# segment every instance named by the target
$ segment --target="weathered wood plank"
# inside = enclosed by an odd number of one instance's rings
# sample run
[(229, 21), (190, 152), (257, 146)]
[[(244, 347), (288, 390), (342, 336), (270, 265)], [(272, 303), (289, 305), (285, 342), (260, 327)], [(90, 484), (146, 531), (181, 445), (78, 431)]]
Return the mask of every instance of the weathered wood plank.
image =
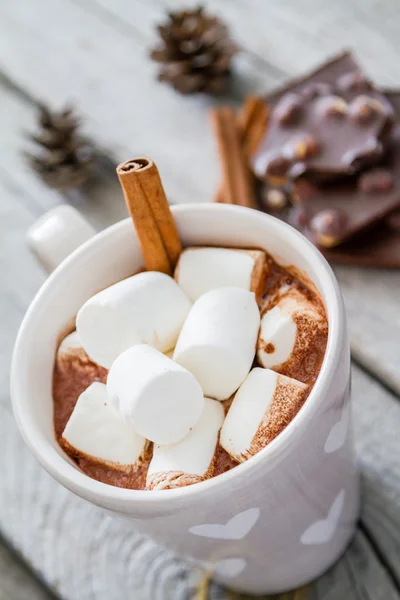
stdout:
[[(70, 97), (73, 88), (78, 108), (87, 116), (87, 130), (118, 159), (133, 153), (150, 153), (158, 162), (170, 199), (175, 202), (208, 200), (218, 175), (213, 141), (209, 130), (206, 112), (213, 99), (198, 97), (184, 98), (155, 81), (156, 68), (146, 56), (155, 38), (153, 25), (163, 19), (165, 2), (136, 0), (132, 3), (122, 0), (111, 4), (103, 0), (90, 0), (84, 4), (54, 0), (39, 0), (34, 6), (26, 0), (0, 7), (0, 19), (4, 31), (0, 39), (0, 62), (4, 71), (33, 95), (58, 105)], [(283, 70), (290, 74), (307, 69), (344, 45), (338, 32), (344, 30), (336, 21), (360, 15), (365, 32), (351, 39), (362, 61), (370, 68), (372, 40), (379, 42), (393, 12), (393, 7), (375, 9), (374, 20), (368, 21), (364, 12), (353, 1), (346, 10), (335, 12), (333, 6), (323, 11), (315, 0), (303, 0), (294, 7), (293, 1), (268, 4), (252, 0), (245, 11), (240, 3), (217, 0), (212, 5), (231, 25), (235, 36), (251, 53), (244, 53), (237, 66), (238, 76), (232, 99), (237, 100), (245, 91), (266, 90), (283, 78)], [(400, 274), (364, 270), (340, 268), (337, 272), (346, 300), (352, 344), (357, 359), (400, 393), (400, 373), (395, 358), (400, 336), (400, 323), (395, 313), (400, 293)], [(386, 52), (384, 64), (379, 56), (379, 66), (392, 82), (400, 80), (399, 62)], [(114, 214), (114, 202), (108, 202), (106, 193), (103, 205), (111, 221)], [(46, 14), (47, 27), (43, 29), (38, 21), (40, 14)], [(44, 60), (44, 56), (58, 56), (58, 61)], [(10, 143), (16, 144), (17, 137), (12, 131)], [(7, 149), (5, 160), (15, 162)], [(390, 34), (391, 44), (398, 43), (394, 35)], [(267, 62), (277, 64), (279, 69), (272, 69)], [(360, 311), (360, 296), (365, 300)], [(334, 31), (337, 38), (329, 42)], [(32, 62), (36, 69), (27, 68)], [(312, 11), (313, 21), (307, 17)]]
[[(360, 56), (362, 63), (374, 79), (382, 85), (398, 85), (400, 80), (400, 69), (394, 49), (398, 43), (395, 17), (399, 7), (393, 2), (375, 0), (323, 3), (313, 0), (281, 0), (277, 2), (266, 2), (262, 0), (249, 0), (244, 7), (242, 3), (229, 0), (213, 0), (210, 10), (221, 15), (229, 24), (235, 39), (245, 48), (258, 56), (276, 72), (278, 76), (299, 73), (314, 67), (325, 57), (330, 56), (342, 48), (353, 48)], [(140, 23), (144, 10), (145, 14), (142, 30), (158, 23), (168, 9), (179, 9), (182, 5), (180, 0), (154, 0), (150, 3), (145, 0), (137, 0), (141, 2)], [(88, 7), (98, 5), (118, 16), (122, 20), (139, 29), (138, 12), (129, 10), (130, 3), (126, 0), (118, 0), (111, 4), (104, 0), (90, 0)], [(197, 6), (197, 0), (187, 0), (184, 6)]]
[(400, 315), (399, 311), (400, 293), (400, 271), (392, 271), (381, 269), (359, 269), (348, 267), (335, 267), (335, 272), (340, 283), (346, 306), (353, 357), (368, 370), (373, 373), (398, 394), (400, 394), (400, 370), (399, 366), (400, 346)]
[(363, 499), (362, 524), (377, 546), (386, 564), (390, 569), (399, 589), (400, 589), (400, 440), (399, 432), (400, 414), (400, 403), (397, 397), (382, 389), (379, 383), (356, 368), (353, 372), (355, 431), (356, 447), (363, 476)]
[(344, 600), (348, 598), (357, 598), (357, 600), (394, 600), (399, 598), (398, 589), (387, 575), (385, 567), (377, 560), (373, 549), (364, 534), (359, 529), (348, 549), (340, 561), (329, 571), (312, 585), (308, 595), (304, 599), (311, 600), (318, 598), (322, 600)]
[[(174, 92), (154, 82), (153, 65), (143, 58), (143, 44), (133, 37), (128, 39), (99, 19), (87, 14), (83, 7), (46, 0), (36, 11), (30, 3), (19, 2), (15, 11), (2, 11), (0, 18), (4, 31), (0, 40), (3, 69), (18, 82), (27, 86), (33, 95), (60, 105), (70, 96), (73, 88), (77, 105), (87, 115), (89, 132), (119, 157), (139, 153), (152, 155), (159, 166), (171, 198), (177, 201), (200, 201), (208, 198), (211, 192), (212, 180), (204, 176), (213, 166), (208, 159), (213, 144), (203, 119), (198, 119), (198, 100), (189, 103), (185, 111)], [(37, 32), (33, 22), (42, 9), (47, 15), (49, 26)], [(47, 52), (58, 57), (56, 61), (43, 61), (43, 52)], [(14, 45), (20, 33), (25, 41), (17, 52)], [(207, 149), (202, 157), (197, 149), (198, 145)], [(35, 63), (35, 77), (29, 67), (30, 63)], [(53, 27), (52, 21), (59, 19), (64, 22)], [(8, 39), (7, 30), (14, 32)], [(53, 81), (49, 87), (49, 76)], [(26, 54), (23, 48), (30, 48)]]
[(77, 208), (89, 219), (96, 229), (101, 229), (126, 216), (126, 209), (117, 178), (111, 166), (107, 165), (98, 181), (84, 193), (75, 192), (64, 195), (50, 189), (42, 183), (29, 167), (23, 156), (23, 151), (31, 148), (26, 138), (26, 132), (34, 132), (36, 125), (37, 110), (34, 105), (18, 95), (4, 85), (0, 87), (0, 125), (2, 133), (0, 143), (0, 167), (4, 184), (8, 187), (22, 189), (23, 193), (18, 196), (20, 203), (37, 216), (62, 202), (68, 202)]
[(55, 600), (55, 597), (29, 573), (26, 567), (12, 551), (0, 541), (0, 600)]

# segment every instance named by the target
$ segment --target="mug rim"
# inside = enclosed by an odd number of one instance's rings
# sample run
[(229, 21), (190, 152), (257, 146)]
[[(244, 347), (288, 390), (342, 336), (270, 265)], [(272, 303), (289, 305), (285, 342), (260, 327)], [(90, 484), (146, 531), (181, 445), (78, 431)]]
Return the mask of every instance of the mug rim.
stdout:
[(75, 261), (93, 247), (104, 242), (108, 237), (118, 237), (116, 232), (132, 225), (129, 217), (99, 232), (79, 247), (58, 266), (40, 288), (29, 306), (21, 324), (14, 347), (11, 368), (11, 396), (14, 414), (18, 427), (25, 442), (40, 464), (61, 484), (78, 495), (102, 506), (109, 507), (114, 503), (123, 506), (149, 508), (164, 502), (171, 511), (175, 505), (188, 502), (195, 496), (209, 494), (251, 470), (256, 470), (265, 461), (271, 462), (275, 460), (317, 410), (325, 389), (329, 387), (335, 371), (346, 334), (346, 321), (342, 295), (336, 278), (330, 266), (319, 250), (302, 234), (286, 223), (266, 213), (234, 205), (205, 203), (177, 205), (171, 207), (173, 214), (216, 211), (241, 214), (248, 217), (252, 212), (254, 218), (272, 222), (274, 228), (282, 231), (277, 235), (291, 238), (292, 245), (300, 247), (300, 251), (314, 269), (321, 270), (319, 292), (325, 296), (324, 304), (327, 312), (329, 325), (327, 345), (321, 369), (313, 388), (306, 401), (294, 418), (276, 438), (250, 459), (230, 470), (217, 476), (193, 485), (167, 490), (135, 490), (113, 486), (93, 479), (81, 471), (53, 448), (51, 453), (49, 443), (43, 434), (37, 437), (36, 429), (20, 408), (20, 399), (23, 393), (19, 369), (24, 360), (20, 357), (29, 325), (48, 290), (62, 278), (64, 271), (73, 268)]

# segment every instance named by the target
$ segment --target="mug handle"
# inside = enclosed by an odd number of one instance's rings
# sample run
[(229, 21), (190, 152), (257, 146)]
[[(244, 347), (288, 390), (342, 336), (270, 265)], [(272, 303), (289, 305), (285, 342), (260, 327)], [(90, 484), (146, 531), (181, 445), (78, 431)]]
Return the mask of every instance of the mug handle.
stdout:
[(29, 229), (27, 233), (27, 240), (30, 248), (46, 271), (50, 273), (70, 254), (78, 247), (96, 234), (95, 230), (89, 222), (73, 207), (65, 204), (62, 204), (41, 216)]

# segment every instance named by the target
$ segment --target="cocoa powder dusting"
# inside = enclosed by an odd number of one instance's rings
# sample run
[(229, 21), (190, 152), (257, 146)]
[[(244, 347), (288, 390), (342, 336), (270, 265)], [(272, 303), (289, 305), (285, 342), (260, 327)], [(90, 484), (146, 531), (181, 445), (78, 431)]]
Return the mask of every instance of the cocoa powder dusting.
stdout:
[[(314, 384), (320, 371), (325, 353), (328, 335), (328, 324), (325, 308), (318, 292), (311, 281), (304, 281), (305, 275), (302, 280), (296, 268), (292, 267), (283, 268), (275, 263), (269, 256), (269, 262), (268, 277), (265, 283), (263, 298), (260, 308), (262, 314), (275, 306), (282, 296), (282, 291), (294, 290), (312, 304), (319, 316), (318, 325), (315, 327), (315, 321), (306, 314), (294, 313), (293, 319), (297, 326), (297, 336), (291, 357), (288, 361), (274, 368), (277, 372), (310, 385)], [(273, 344), (266, 344), (263, 350), (269, 354), (274, 352)], [(256, 360), (255, 365), (262, 366)]]
[(265, 415), (253, 439), (248, 452), (242, 457), (246, 460), (258, 452), (271, 442), (291, 421), (303, 405), (309, 393), (309, 388), (301, 388), (297, 385), (289, 382), (278, 376), (277, 383), (272, 403), (269, 409)]
[(322, 317), (318, 324), (306, 314), (300, 314), (293, 313), (293, 319), (297, 326), (297, 332), (295, 344), (290, 359), (284, 363), (273, 369), (277, 372), (307, 384), (314, 384), (321, 368), (327, 342), (328, 328), (326, 320)]
[(78, 456), (74, 458), (76, 463), (83, 472), (90, 477), (104, 483), (118, 487), (137, 490), (144, 490), (146, 487), (146, 479), (150, 458), (137, 466), (132, 467), (131, 471), (122, 471), (114, 469), (110, 466), (96, 462), (89, 457)]
[(57, 439), (59, 439), (72, 413), (79, 396), (84, 391), (95, 381), (106, 382), (108, 371), (104, 368), (92, 362), (86, 353), (81, 349), (77, 349), (67, 356), (57, 356), (53, 372), (53, 379), (52, 388), (53, 392), (54, 420), (54, 427)]
[(218, 443), (216, 451), (214, 469), (214, 474), (215, 476), (230, 470), (239, 464), (236, 460), (231, 457), (219, 443)]

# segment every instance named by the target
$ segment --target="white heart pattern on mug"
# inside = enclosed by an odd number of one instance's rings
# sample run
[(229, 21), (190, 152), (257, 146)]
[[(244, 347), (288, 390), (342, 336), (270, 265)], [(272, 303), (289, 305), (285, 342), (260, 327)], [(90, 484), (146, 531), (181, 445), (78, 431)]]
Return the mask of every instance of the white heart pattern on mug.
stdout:
[(225, 524), (203, 524), (194, 526), (189, 529), (189, 532), (198, 536), (216, 539), (235, 540), (243, 539), (252, 529), (260, 516), (260, 508), (252, 508), (238, 514), (233, 517)]
[(343, 488), (336, 497), (331, 506), (326, 519), (318, 520), (305, 530), (301, 537), (301, 543), (305, 545), (316, 545), (328, 543), (332, 539), (338, 524), (344, 507), (345, 495), (345, 491)]
[(348, 429), (349, 420), (349, 416), (350, 408), (348, 400), (344, 406), (342, 412), (340, 420), (333, 426), (327, 438), (324, 446), (324, 450), (327, 454), (335, 452), (343, 446), (345, 442)]

